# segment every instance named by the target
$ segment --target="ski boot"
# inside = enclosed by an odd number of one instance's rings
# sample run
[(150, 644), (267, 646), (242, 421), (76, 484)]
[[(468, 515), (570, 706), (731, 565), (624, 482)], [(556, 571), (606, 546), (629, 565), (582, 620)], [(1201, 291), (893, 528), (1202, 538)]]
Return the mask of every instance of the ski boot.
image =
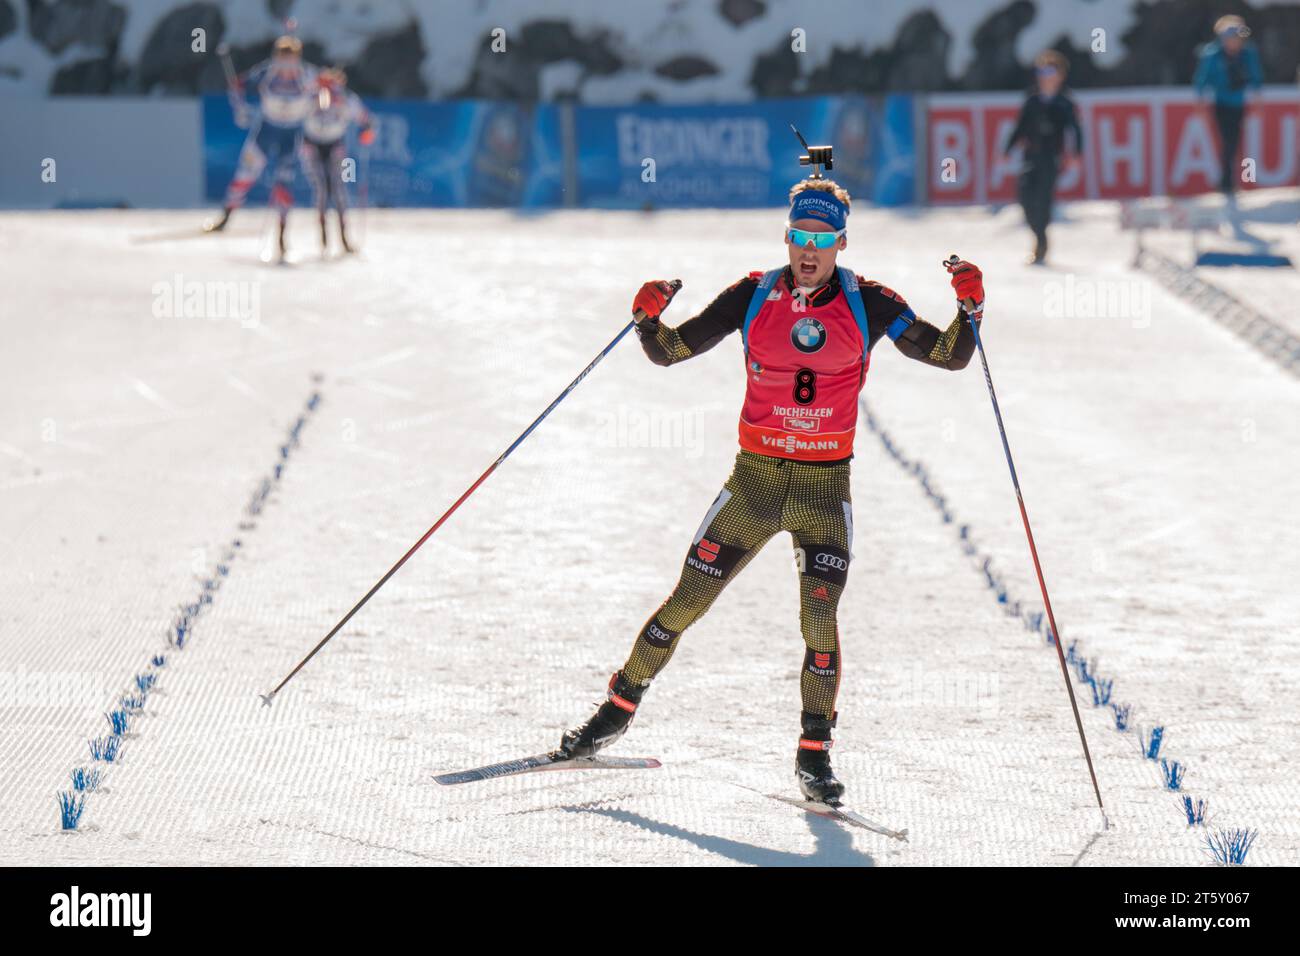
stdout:
[(1045, 264), (1047, 249), (1047, 240), (1045, 235), (1037, 237), (1033, 254), (1028, 258), (1027, 263), (1031, 265), (1041, 265)]
[(831, 729), (835, 726), (837, 715), (828, 718), (804, 711), (801, 716), (803, 731), (796, 756), (795, 773), (800, 789), (805, 800), (836, 805), (845, 792), (845, 786), (835, 777), (830, 764)]
[(632, 720), (645, 688), (634, 686), (624, 678), (621, 671), (613, 675), (607, 690), (607, 698), (590, 718), (577, 727), (563, 732), (559, 750), (571, 757), (581, 757), (592, 756), (598, 751), (618, 740), (626, 731)]
[(232, 211), (232, 206), (224, 206), (219, 217), (203, 225), (203, 231), (209, 233), (222, 231), (229, 221)]

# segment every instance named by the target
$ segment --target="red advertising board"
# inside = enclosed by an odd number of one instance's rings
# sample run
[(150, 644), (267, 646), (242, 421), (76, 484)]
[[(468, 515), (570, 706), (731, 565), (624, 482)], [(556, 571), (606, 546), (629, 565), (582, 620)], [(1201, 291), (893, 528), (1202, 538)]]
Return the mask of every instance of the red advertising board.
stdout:
[[(1125, 199), (1153, 195), (1191, 195), (1212, 190), (1219, 177), (1218, 139), (1211, 108), (1197, 101), (1190, 90), (1129, 89), (1076, 92), (1085, 144), (1081, 163), (1062, 171), (1056, 191), (1061, 198)], [(939, 204), (1014, 201), (1020, 160), (1017, 150), (1004, 150), (1022, 101), (1017, 94), (991, 94), (943, 94), (930, 97), (926, 108), (927, 200)], [(1300, 184), (1300, 90), (1269, 86), (1249, 106), (1243, 128), (1241, 157), (1253, 163), (1253, 181), (1242, 182), (1245, 189)]]

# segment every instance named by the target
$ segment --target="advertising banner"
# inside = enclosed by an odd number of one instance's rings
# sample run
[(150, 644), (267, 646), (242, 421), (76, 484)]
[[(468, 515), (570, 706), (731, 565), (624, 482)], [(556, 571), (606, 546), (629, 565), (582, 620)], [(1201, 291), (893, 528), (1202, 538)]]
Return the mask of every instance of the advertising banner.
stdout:
[[(1155, 195), (1187, 196), (1214, 190), (1219, 176), (1218, 138), (1211, 107), (1198, 102), (1189, 89), (1095, 90), (1075, 93), (1084, 135), (1082, 164), (1062, 173), (1056, 194), (1063, 199), (1124, 199)], [(933, 204), (1014, 202), (1020, 156), (1005, 153), (1006, 140), (1014, 127), (1023, 97), (1013, 93), (962, 95), (948, 94), (930, 96), (925, 110), (924, 137), (927, 150), (926, 199)], [(1241, 183), (1243, 189), (1300, 184), (1300, 90), (1268, 87), (1248, 108), (1243, 126), (1241, 156), (1253, 161), (1253, 180)]]
[(589, 107), (576, 110), (580, 205), (621, 208), (784, 206), (790, 186), (808, 171), (797, 164), (802, 150), (790, 127), (794, 123), (810, 144), (834, 144), (834, 176), (854, 197), (888, 206), (915, 201), (912, 98), (845, 96), (764, 100), (738, 105)]
[[(562, 203), (563, 161), (557, 107), (547, 105), (527, 106), (507, 102), (386, 100), (368, 103), (377, 139), (369, 147), (358, 144), (356, 128), (349, 131), (346, 156), (355, 160), (356, 182), (348, 185), (354, 202), (363, 197), (370, 206), (392, 207), (551, 206)], [(257, 127), (247, 130), (236, 127), (227, 98), (217, 95), (203, 98), (205, 193), (209, 201), (220, 202), (235, 172), (241, 149)], [(300, 162), (296, 167), (294, 201), (309, 204), (312, 194), (309, 176)], [(266, 201), (269, 176), (265, 175), (248, 197), (254, 202)]]

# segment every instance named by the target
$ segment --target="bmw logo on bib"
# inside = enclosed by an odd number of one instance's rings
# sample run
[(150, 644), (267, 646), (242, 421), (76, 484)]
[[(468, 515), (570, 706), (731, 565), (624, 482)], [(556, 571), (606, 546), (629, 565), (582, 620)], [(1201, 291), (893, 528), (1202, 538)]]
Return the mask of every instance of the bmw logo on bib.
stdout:
[(826, 342), (826, 329), (816, 318), (804, 317), (797, 321), (791, 329), (791, 343), (800, 351), (804, 353), (812, 353), (818, 351)]

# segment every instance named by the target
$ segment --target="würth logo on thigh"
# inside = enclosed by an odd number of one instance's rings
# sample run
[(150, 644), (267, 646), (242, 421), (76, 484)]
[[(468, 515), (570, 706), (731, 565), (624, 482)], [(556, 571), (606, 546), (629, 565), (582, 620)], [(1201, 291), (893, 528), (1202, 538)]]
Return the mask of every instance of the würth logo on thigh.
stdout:
[(745, 553), (745, 549), (720, 543), (701, 536), (687, 555), (686, 564), (694, 569), (714, 578), (723, 579), (728, 576)]
[(130, 927), (134, 936), (148, 936), (151, 930), (151, 893), (81, 893), (78, 886), (73, 885), (69, 893), (56, 893), (51, 898), (50, 924), (55, 927)]

